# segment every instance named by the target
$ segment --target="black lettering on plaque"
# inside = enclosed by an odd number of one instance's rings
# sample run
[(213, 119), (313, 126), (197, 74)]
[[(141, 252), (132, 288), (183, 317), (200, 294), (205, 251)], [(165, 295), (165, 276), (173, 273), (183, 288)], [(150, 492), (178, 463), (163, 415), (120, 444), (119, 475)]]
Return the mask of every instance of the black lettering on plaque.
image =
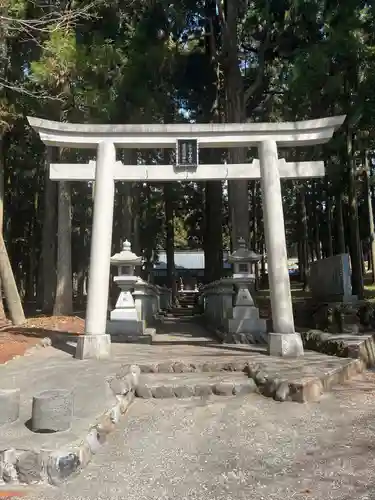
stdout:
[(180, 167), (193, 167), (198, 165), (198, 141), (195, 139), (178, 139), (177, 142), (176, 161), (176, 165)]

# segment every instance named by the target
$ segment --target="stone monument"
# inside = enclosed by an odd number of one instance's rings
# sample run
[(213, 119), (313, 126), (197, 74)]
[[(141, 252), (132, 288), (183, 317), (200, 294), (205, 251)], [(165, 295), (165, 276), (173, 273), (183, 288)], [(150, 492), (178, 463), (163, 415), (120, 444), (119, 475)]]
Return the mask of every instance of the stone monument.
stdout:
[(312, 295), (314, 299), (322, 302), (336, 302), (351, 303), (357, 300), (357, 296), (352, 295), (350, 258), (349, 254), (340, 254), (310, 263), (309, 279), (309, 283)]

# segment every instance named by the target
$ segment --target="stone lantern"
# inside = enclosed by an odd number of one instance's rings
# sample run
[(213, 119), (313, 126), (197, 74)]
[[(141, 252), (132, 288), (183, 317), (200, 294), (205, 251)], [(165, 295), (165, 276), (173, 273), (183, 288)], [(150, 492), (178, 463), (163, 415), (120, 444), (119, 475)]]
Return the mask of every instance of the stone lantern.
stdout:
[(117, 253), (111, 257), (111, 265), (118, 267), (118, 276), (134, 276), (134, 271), (136, 266), (140, 266), (142, 263), (142, 257), (138, 256), (131, 251), (131, 246), (130, 241), (126, 240), (123, 244), (123, 248), (121, 252)]
[(246, 287), (250, 287), (253, 291), (255, 287), (255, 275), (252, 271), (254, 264), (260, 261), (261, 255), (257, 254), (251, 250), (247, 248), (244, 238), (239, 238), (238, 243), (238, 248), (233, 253), (229, 255), (227, 261), (233, 265), (233, 277), (239, 284), (243, 282), (246, 283)]
[(228, 262), (233, 264), (234, 270), (232, 281), (236, 289), (236, 293), (232, 313), (232, 317), (228, 319), (228, 329), (229, 333), (245, 335), (250, 343), (262, 343), (266, 342), (266, 321), (259, 318), (259, 310), (255, 307), (253, 299), (249, 289), (254, 290), (255, 286), (255, 276), (252, 272), (252, 265), (262, 259), (260, 255), (247, 248), (245, 241), (242, 237), (238, 242), (238, 249), (227, 257)]
[(110, 320), (108, 326), (110, 333), (115, 334), (133, 334), (135, 335), (143, 333), (143, 322), (139, 320), (132, 293), (132, 291), (138, 279), (134, 274), (135, 267), (142, 265), (142, 257), (138, 256), (131, 251), (131, 246), (130, 242), (126, 240), (123, 244), (122, 251), (112, 256), (110, 264), (118, 268), (118, 276), (114, 276), (114, 281), (120, 289), (120, 294), (118, 298), (114, 309), (110, 314)]

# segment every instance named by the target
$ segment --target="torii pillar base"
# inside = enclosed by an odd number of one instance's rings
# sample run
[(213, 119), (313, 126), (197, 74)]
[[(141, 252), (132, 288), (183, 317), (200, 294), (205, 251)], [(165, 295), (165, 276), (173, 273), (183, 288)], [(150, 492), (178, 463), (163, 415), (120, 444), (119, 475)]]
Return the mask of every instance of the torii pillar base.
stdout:
[(304, 351), (302, 339), (300, 333), (291, 333), (287, 334), (283, 333), (274, 333), (270, 332), (268, 335), (268, 351), (269, 355), (273, 356), (288, 357), (299, 357), (304, 355)]
[(93, 335), (85, 334), (78, 337), (78, 339), (75, 356), (78, 359), (99, 359), (97, 360), (109, 359), (111, 355), (111, 339), (110, 335), (105, 334), (101, 335)]

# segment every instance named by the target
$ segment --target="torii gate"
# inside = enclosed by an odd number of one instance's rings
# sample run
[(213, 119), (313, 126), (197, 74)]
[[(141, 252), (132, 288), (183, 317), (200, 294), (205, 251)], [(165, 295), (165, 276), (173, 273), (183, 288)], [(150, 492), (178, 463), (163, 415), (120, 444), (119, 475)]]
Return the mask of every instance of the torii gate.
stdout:
[[(114, 197), (114, 181), (192, 181), (246, 179), (261, 179), (265, 237), (267, 253), (272, 315), (274, 332), (269, 334), (269, 354), (283, 356), (296, 356), (304, 354), (300, 334), (295, 332), (288, 267), (280, 178), (294, 179), (324, 176), (324, 162), (306, 162), (288, 163), (278, 158), (278, 147), (292, 147), (319, 144), (329, 141), (335, 130), (344, 123), (345, 115), (329, 118), (296, 122), (229, 124), (96, 125), (63, 123), (28, 117), (29, 124), (39, 133), (41, 139), (46, 145), (75, 148), (97, 148), (97, 161), (86, 164), (50, 164), (50, 178), (54, 180), (80, 180), (84, 181), (95, 180), (94, 208), (85, 332), (78, 340), (76, 357), (80, 359), (92, 358), (103, 359), (110, 357), (110, 336), (106, 334)], [(248, 164), (199, 165), (198, 144), (200, 148), (216, 147), (223, 148), (257, 146), (260, 158)], [(176, 148), (177, 165), (124, 165), (116, 160), (116, 148)]]

